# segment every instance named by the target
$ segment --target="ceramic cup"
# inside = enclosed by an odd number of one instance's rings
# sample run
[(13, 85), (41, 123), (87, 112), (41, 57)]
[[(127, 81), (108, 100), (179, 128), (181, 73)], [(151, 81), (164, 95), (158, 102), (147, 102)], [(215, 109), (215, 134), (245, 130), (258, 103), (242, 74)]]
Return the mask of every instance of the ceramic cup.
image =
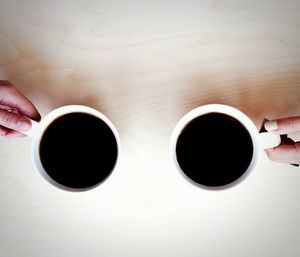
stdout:
[[(204, 105), (194, 109), (181, 118), (175, 127), (171, 136), (170, 145), (170, 152), (171, 160), (175, 165), (176, 169), (182, 174), (184, 178), (196, 185), (204, 188), (213, 190), (224, 189), (231, 187), (240, 183), (254, 170), (257, 165), (258, 161), (263, 149), (265, 149), (278, 146), (281, 142), (280, 136), (269, 132), (259, 133), (256, 127), (250, 118), (238, 109), (226, 105), (218, 104), (211, 104), (207, 105)], [(253, 146), (253, 153), (252, 158), (250, 164), (241, 177), (234, 181), (229, 184), (223, 186), (217, 187), (211, 187), (199, 184), (187, 177), (180, 167), (177, 159), (176, 152), (176, 147), (178, 138), (182, 131), (186, 126), (189, 123), (196, 118), (209, 113), (220, 113), (228, 115), (234, 118), (240, 122), (248, 131), (251, 137)]]
[[(87, 188), (71, 188), (61, 184), (56, 181), (49, 176), (47, 172), (44, 168), (42, 164), (39, 151), (40, 143), (44, 133), (54, 120), (64, 115), (72, 113), (82, 113), (91, 115), (96, 117), (100, 119), (106, 123), (114, 134), (117, 144), (118, 154), (116, 164), (118, 163), (120, 152), (120, 139), (117, 130), (113, 124), (105, 115), (98, 111), (92, 108), (86, 106), (78, 105), (68, 105), (56, 109), (52, 111), (48, 114), (39, 122), (31, 120), (32, 127), (29, 131), (21, 132), (32, 138), (31, 151), (33, 162), (36, 168), (43, 178), (51, 184), (56, 187), (68, 191), (84, 191), (89, 190), (97, 186), (103, 182), (103, 180), (97, 184)], [(115, 164), (114, 170), (116, 166)]]

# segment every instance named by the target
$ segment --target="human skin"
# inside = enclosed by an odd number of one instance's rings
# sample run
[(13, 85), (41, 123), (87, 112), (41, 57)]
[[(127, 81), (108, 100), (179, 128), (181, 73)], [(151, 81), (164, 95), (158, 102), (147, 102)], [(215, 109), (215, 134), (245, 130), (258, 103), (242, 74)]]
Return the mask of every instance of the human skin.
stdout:
[[(289, 144), (282, 144), (276, 147), (265, 150), (270, 160), (278, 162), (294, 164), (300, 164), (300, 142), (295, 142), (291, 139)], [(300, 116), (298, 117), (292, 117), (275, 120), (266, 122), (265, 125), (266, 130), (279, 135), (284, 135), (295, 132), (300, 131)]]
[(4, 80), (0, 80), (0, 135), (7, 138), (16, 137), (22, 137), (26, 136), (19, 131), (28, 131), (31, 127), (31, 123), (28, 118), (38, 121), (42, 118), (39, 113), (31, 101), (24, 96), (11, 82)]

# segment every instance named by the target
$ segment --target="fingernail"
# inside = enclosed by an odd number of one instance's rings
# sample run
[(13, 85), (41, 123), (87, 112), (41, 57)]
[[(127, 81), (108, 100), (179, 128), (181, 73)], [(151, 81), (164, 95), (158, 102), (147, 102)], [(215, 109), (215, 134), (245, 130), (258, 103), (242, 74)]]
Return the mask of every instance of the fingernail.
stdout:
[(264, 126), (267, 131), (273, 131), (277, 129), (278, 128), (278, 124), (276, 120), (271, 120), (273, 121), (268, 121), (264, 123)]
[(31, 128), (31, 124), (30, 121), (24, 118), (21, 118), (17, 123), (17, 125), (19, 129), (19, 130), (24, 131), (26, 131), (30, 129)]

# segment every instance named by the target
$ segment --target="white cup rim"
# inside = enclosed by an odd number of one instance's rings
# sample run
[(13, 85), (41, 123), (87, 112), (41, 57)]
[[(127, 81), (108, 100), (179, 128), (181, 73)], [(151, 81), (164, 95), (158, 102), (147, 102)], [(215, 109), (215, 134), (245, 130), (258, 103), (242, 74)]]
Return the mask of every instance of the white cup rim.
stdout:
[[(33, 161), (36, 168), (43, 178), (51, 184), (57, 188), (61, 189), (65, 191), (77, 192), (81, 192), (90, 190), (98, 186), (106, 181), (112, 174), (118, 164), (120, 159), (121, 149), (121, 143), (119, 135), (115, 127), (108, 117), (102, 113), (95, 109), (87, 106), (81, 105), (66, 105), (53, 110), (44, 117), (38, 124), (35, 129), (32, 137), (31, 152)], [(69, 113), (84, 113), (92, 115), (100, 119), (106, 123), (112, 131), (116, 139), (117, 145), (117, 158), (114, 166), (109, 174), (105, 179), (94, 185), (89, 187), (83, 188), (74, 188), (68, 187), (59, 183), (50, 177), (44, 168), (41, 162), (39, 152), (39, 147), (41, 139), (45, 130), (55, 119)]]
[[(193, 185), (204, 189), (217, 191), (218, 190), (222, 190), (230, 188), (239, 184), (247, 178), (256, 165), (258, 161), (260, 154), (260, 145), (258, 137), (258, 132), (256, 126), (248, 116), (239, 110), (233, 107), (227, 105), (221, 104), (206, 104), (198, 107), (192, 110), (183, 116), (178, 122), (173, 130), (170, 140), (170, 157), (171, 161), (175, 167), (179, 172), (184, 179), (188, 181)], [(178, 137), (183, 129), (189, 122), (195, 118), (209, 113), (221, 113), (226, 114), (233, 117), (239, 121), (248, 131), (251, 137), (253, 145), (253, 153), (251, 161), (247, 169), (241, 177), (230, 183), (222, 186), (216, 187), (208, 186), (200, 184), (194, 181), (187, 176), (180, 167), (177, 160), (176, 153), (176, 146)]]

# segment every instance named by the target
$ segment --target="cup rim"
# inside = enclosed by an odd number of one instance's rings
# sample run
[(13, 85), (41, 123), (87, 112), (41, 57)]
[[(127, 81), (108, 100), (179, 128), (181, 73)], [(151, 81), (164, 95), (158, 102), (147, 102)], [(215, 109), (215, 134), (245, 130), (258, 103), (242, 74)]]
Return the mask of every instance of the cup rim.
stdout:
[[(48, 182), (57, 188), (65, 191), (76, 192), (81, 192), (88, 191), (98, 186), (106, 181), (111, 175), (116, 168), (118, 164), (120, 159), (121, 149), (121, 141), (117, 130), (114, 125), (109, 118), (99, 111), (91, 107), (86, 106), (82, 105), (66, 105), (53, 110), (44, 117), (39, 123), (33, 135), (31, 147), (31, 151), (32, 157), (35, 167), (43, 178)], [(64, 115), (71, 113), (84, 113), (92, 115), (100, 119), (106, 123), (114, 134), (117, 144), (117, 156), (114, 167), (112, 169), (105, 179), (96, 184), (89, 187), (81, 188), (74, 188), (63, 185), (54, 180), (53, 178), (48, 175), (43, 166), (40, 159), (39, 150), (41, 139), (45, 131), (50, 124), (56, 119)]]
[[(258, 161), (259, 157), (259, 150), (260, 146), (258, 138), (258, 132), (256, 126), (248, 116), (239, 110), (231, 106), (222, 104), (206, 104), (193, 109), (184, 115), (177, 123), (174, 128), (170, 138), (170, 149), (169, 153), (171, 161), (182, 177), (196, 187), (212, 191), (218, 191), (228, 189), (233, 187), (239, 184), (247, 178), (256, 165)], [(222, 113), (231, 116), (236, 119), (246, 128), (250, 135), (252, 140), (253, 148), (253, 153), (251, 161), (246, 171), (239, 178), (232, 182), (222, 186), (215, 187), (211, 186), (203, 185), (193, 180), (187, 176), (181, 168), (177, 160), (176, 151), (177, 140), (180, 134), (187, 124), (191, 121), (197, 117), (204, 115), (209, 113)]]

